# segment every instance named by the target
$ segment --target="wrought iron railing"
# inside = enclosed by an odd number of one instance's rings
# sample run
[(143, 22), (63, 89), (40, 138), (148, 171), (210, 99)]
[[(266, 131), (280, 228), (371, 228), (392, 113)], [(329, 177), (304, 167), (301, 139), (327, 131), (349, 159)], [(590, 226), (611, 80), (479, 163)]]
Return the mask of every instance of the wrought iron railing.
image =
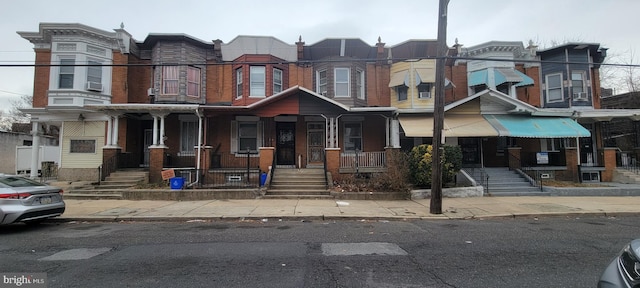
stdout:
[(627, 153), (619, 151), (617, 151), (616, 154), (616, 167), (621, 168), (637, 174), (640, 174), (640, 164), (634, 157), (630, 155), (632, 153)]
[(113, 156), (104, 161), (103, 161), (102, 165), (99, 166), (99, 180), (98, 182), (104, 181), (111, 173), (116, 171), (118, 169), (118, 165), (119, 155), (117, 154)]
[(464, 170), (476, 181), (476, 185), (479, 185), (483, 187), (485, 195), (489, 193), (489, 176), (485, 169), (482, 167), (465, 167)]

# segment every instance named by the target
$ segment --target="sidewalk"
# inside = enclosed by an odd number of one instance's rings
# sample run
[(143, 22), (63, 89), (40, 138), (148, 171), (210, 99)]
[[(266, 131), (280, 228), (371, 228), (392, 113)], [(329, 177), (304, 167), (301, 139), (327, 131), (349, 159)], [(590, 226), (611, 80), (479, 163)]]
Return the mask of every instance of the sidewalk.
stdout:
[(238, 200), (169, 201), (141, 200), (65, 200), (67, 208), (64, 214), (57, 219), (72, 221), (169, 221), (254, 219), (267, 221), (271, 219), (293, 220), (304, 219), (316, 220), (339, 219), (377, 219), (400, 220), (423, 219), (465, 219), (499, 217), (513, 218), (518, 217), (553, 216), (561, 215), (580, 216), (605, 216), (640, 215), (640, 197), (627, 196), (607, 197), (585, 197), (581, 196), (561, 197), (548, 196), (534, 197), (522, 196), (518, 197), (490, 197), (442, 198), (442, 214), (429, 214), (430, 199), (391, 201), (359, 200), (256, 199)]

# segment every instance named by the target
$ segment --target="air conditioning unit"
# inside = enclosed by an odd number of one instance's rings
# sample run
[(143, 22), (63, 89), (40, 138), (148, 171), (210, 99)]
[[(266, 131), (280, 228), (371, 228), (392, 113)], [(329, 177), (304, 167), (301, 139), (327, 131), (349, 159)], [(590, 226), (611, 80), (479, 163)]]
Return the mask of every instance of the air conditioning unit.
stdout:
[(148, 88), (147, 92), (148, 96), (154, 96), (155, 94), (155, 89), (153, 88)]
[(87, 85), (86, 89), (90, 91), (95, 91), (99, 92), (103, 91), (103, 87), (101, 83), (93, 82), (89, 81), (88, 83), (87, 81)]
[(578, 93), (573, 93), (573, 100), (576, 101), (587, 101), (588, 99), (587, 93), (585, 92), (576, 92)]
[(431, 93), (429, 92), (419, 92), (419, 98), (431, 98)]

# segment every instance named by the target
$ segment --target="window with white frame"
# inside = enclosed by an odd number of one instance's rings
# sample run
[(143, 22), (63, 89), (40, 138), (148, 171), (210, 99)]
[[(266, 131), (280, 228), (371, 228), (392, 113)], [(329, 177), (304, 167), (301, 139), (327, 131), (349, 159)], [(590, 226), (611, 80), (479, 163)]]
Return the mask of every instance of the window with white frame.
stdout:
[(334, 68), (334, 84), (335, 90), (334, 88), (335, 97), (350, 97), (350, 68)]
[(433, 86), (433, 83), (421, 83), (417, 86), (418, 90), (418, 98), (423, 99), (428, 99), (432, 98), (431, 94)]
[(201, 74), (201, 72), (200, 68), (194, 67), (189, 66), (187, 69), (187, 96), (198, 97), (200, 96)]
[(71, 59), (67, 58), (68, 59), (60, 59), (59, 76), (58, 88), (63, 89), (73, 89), (74, 83), (75, 59)]
[(279, 69), (275, 68), (273, 70), (273, 94), (278, 94), (276, 93), (282, 92), (283, 88), (283, 71)]
[(555, 152), (557, 152), (564, 148), (565, 148), (565, 139), (563, 138), (547, 138), (545, 139), (541, 139), (542, 143), (541, 148), (542, 151)]
[(179, 91), (179, 66), (163, 66), (162, 80), (163, 80), (162, 84), (163, 94), (168, 95), (177, 95)]
[(564, 97), (563, 96), (562, 73), (552, 74), (546, 76), (546, 86), (547, 98), (547, 102), (554, 102), (563, 101)]
[(198, 122), (195, 120), (181, 120), (180, 143), (180, 155), (194, 155), (194, 147), (197, 146), (198, 132)]
[(571, 76), (572, 89), (573, 95), (572, 94), (573, 98), (574, 101), (581, 100), (586, 100), (587, 98), (587, 94), (586, 92), (584, 71), (572, 71)]
[(262, 122), (260, 122), (258, 117), (240, 116), (237, 120), (231, 121), (231, 147), (232, 153), (240, 153), (246, 151), (248, 149), (255, 152), (262, 144)]
[(343, 136), (344, 142), (344, 151), (362, 151), (362, 127), (361, 122), (344, 122), (344, 132)]
[(250, 66), (250, 92), (249, 96), (266, 96), (265, 89), (265, 66)]
[(364, 100), (365, 98), (365, 74), (363, 70), (356, 70), (356, 88), (357, 98), (360, 99)]
[(102, 63), (94, 60), (88, 60), (87, 73), (87, 82), (91, 83), (102, 84)]
[(327, 96), (327, 71), (325, 70), (319, 70), (321, 71), (316, 71), (316, 91), (317, 93), (322, 95)]
[(236, 71), (236, 98), (242, 98), (243, 94), (243, 69), (241, 68), (237, 68)]

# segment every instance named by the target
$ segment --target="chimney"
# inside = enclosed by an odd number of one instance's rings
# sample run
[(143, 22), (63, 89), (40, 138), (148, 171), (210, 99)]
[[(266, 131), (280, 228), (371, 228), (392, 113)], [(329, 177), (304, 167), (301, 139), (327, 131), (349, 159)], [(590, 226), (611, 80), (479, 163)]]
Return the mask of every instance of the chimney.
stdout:
[(386, 60), (385, 49), (384, 47), (385, 45), (386, 44), (381, 42), (381, 38), (379, 35), (378, 40), (377, 44), (376, 42), (377, 52), (377, 59), (379, 63), (384, 63), (380, 61), (382, 61)]
[(299, 37), (299, 41), (295, 43), (297, 47), (297, 56), (298, 60), (300, 60), (304, 58), (304, 46), (305, 42), (302, 41), (301, 34)]

